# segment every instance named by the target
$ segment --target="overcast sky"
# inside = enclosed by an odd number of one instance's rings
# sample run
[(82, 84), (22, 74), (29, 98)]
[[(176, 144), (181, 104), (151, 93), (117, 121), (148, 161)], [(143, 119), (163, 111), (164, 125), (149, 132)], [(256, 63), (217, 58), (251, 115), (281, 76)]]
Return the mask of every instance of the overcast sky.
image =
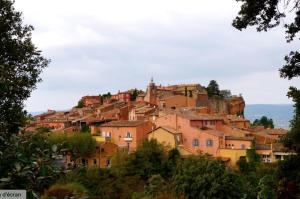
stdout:
[(23, 13), (25, 23), (34, 25), (33, 41), (42, 52), (45, 57), (50, 58), (52, 62), (42, 75), (43, 80), (26, 103), (27, 111), (43, 111), (49, 109), (66, 109), (75, 105), (82, 95), (96, 95), (110, 91), (113, 93), (133, 88), (145, 89), (152, 76), (157, 84), (199, 83), (206, 86), (211, 79), (217, 80), (221, 89), (230, 89), (234, 95), (242, 93), (247, 104), (275, 104), (292, 103), (286, 96), (289, 85), (299, 85), (299, 80), (290, 81), (279, 78), (278, 68), (283, 64), (283, 57), (291, 50), (296, 50), (299, 45), (298, 41), (291, 44), (286, 44), (282, 27), (273, 30), (266, 33), (258, 33), (252, 28), (241, 32), (233, 28), (231, 24), (238, 11), (238, 4), (233, 0), (103, 0), (16, 0), (15, 7)]

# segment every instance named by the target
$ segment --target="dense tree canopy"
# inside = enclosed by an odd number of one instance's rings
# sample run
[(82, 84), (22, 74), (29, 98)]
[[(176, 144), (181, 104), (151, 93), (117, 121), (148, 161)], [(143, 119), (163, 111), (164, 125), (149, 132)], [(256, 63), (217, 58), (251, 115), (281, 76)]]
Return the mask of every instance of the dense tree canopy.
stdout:
[[(241, 8), (237, 16), (233, 22), (234, 27), (240, 30), (247, 28), (249, 26), (255, 26), (258, 31), (266, 31), (277, 26), (281, 23), (283, 23), (287, 42), (292, 42), (300, 30), (300, 0), (289, 0), (285, 1), (275, 0), (259, 0), (255, 1), (249, 0), (236, 0), (242, 3)], [(296, 198), (300, 196), (299, 179), (299, 174), (300, 166), (298, 162), (299, 160), (299, 155), (294, 155), (279, 163), (278, 174), (279, 172), (279, 185), (277, 189), (277, 198)], [(294, 117), (290, 124), (290, 131), (283, 139), (284, 144), (292, 150), (299, 153), (300, 151), (300, 90), (291, 86), (287, 96), (293, 100), (295, 109), (294, 113)], [(284, 57), (285, 63), (280, 70), (280, 76), (284, 78), (291, 79), (300, 76), (300, 55), (298, 51), (292, 51)], [(293, 21), (288, 20), (292, 17), (289, 15), (293, 15)], [(281, 19), (285, 18), (285, 20)]]
[(263, 116), (259, 119), (255, 119), (253, 123), (254, 126), (264, 126), (264, 128), (272, 128), (272, 129), (274, 128), (274, 124), (272, 119), (270, 117), (270, 119), (265, 116)]
[(48, 65), (49, 61), (42, 56), (40, 51), (36, 48), (31, 39), (31, 33), (34, 28), (30, 25), (24, 25), (22, 21), (22, 13), (15, 10), (13, 6), (14, 1), (10, 0), (0, 0), (0, 122), (1, 120), (0, 129), (1, 132), (12, 133), (16, 133), (24, 123), (23, 101), (29, 97), (32, 90), (35, 89), (36, 83), (41, 80), (39, 76), (43, 69)]
[(31, 33), (34, 28), (30, 25), (24, 25), (22, 21), (22, 13), (15, 10), (13, 6), (14, 0), (0, 0), (0, 188), (9, 189), (26, 189), (28, 194), (29, 198), (38, 197), (37, 193), (48, 187), (50, 184), (55, 182), (59, 175), (59, 171), (54, 164), (57, 151), (56, 146), (49, 143), (42, 134), (34, 135), (30, 133), (22, 136), (16, 136), (22, 126), (24, 125), (27, 118), (23, 103), (29, 97), (31, 92), (36, 88), (36, 84), (41, 80), (39, 76), (44, 68), (48, 65), (49, 61), (42, 56), (40, 51), (36, 48), (31, 39)]
[[(7, 142), (9, 143), (5, 149), (1, 150), (0, 167), (0, 189), (26, 189), (29, 195), (29, 198), (38, 198), (37, 194), (55, 182), (59, 178), (60, 172), (59, 168), (54, 164), (59, 156), (59, 151), (56, 145), (51, 143), (47, 138), (46, 134), (42, 133), (33, 134), (29, 133), (22, 136), (11, 136)], [(35, 195), (37, 197), (32, 197)]]
[(242, 198), (242, 192), (240, 191), (241, 183), (238, 178), (238, 176), (228, 171), (226, 171), (225, 166), (215, 160), (211, 160), (201, 156), (199, 157), (191, 157), (182, 162), (178, 167), (172, 179), (175, 192), (179, 194), (183, 194), (187, 199), (204, 198)]
[(208, 85), (206, 89), (209, 97), (215, 96), (219, 96), (220, 95), (220, 91), (218, 83), (214, 80), (211, 80)]

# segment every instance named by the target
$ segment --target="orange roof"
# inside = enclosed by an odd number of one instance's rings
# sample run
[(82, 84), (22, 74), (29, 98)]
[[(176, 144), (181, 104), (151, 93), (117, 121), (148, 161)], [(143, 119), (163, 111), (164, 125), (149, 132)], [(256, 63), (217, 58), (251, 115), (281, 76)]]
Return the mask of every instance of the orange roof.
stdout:
[(142, 120), (135, 121), (119, 120), (118, 121), (114, 121), (106, 123), (100, 126), (103, 127), (135, 127), (143, 124), (147, 122), (148, 121), (140, 121)]
[(270, 135), (283, 135), (287, 134), (288, 131), (285, 129), (280, 128), (278, 129), (264, 129), (259, 132), (259, 133), (262, 132), (266, 133)]
[(225, 136), (225, 140), (237, 140), (250, 141), (254, 140), (254, 137), (241, 137), (229, 136)]
[[(157, 128), (153, 130), (156, 130), (160, 128), (161, 128), (167, 131), (172, 134), (181, 134), (175, 130), (177, 129), (175, 129), (169, 126), (159, 126), (161, 127), (157, 127)], [(152, 131), (150, 132), (148, 133), (150, 133), (154, 132)]]

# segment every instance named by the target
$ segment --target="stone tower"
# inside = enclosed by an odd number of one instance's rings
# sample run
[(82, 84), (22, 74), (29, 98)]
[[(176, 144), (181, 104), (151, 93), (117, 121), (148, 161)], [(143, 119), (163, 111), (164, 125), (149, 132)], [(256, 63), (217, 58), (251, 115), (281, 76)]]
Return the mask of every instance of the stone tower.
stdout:
[(145, 98), (144, 97), (144, 101), (149, 103), (153, 105), (157, 105), (157, 87), (154, 82), (152, 77), (151, 80), (149, 84), (148, 85)]

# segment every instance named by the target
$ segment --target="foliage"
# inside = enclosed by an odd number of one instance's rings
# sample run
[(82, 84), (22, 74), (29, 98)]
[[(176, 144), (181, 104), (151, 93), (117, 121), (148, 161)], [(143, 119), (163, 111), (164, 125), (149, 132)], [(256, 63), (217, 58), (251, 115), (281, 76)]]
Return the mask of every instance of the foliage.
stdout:
[(277, 180), (274, 175), (266, 175), (260, 179), (259, 184), (259, 189), (260, 189), (258, 193), (258, 199), (275, 199), (276, 197), (276, 182)]
[(263, 116), (259, 119), (255, 119), (253, 123), (254, 126), (264, 126), (264, 128), (269, 128), (273, 129), (274, 127), (273, 119), (270, 118), (270, 119), (265, 116)]
[(230, 90), (220, 90), (220, 96), (222, 96), (224, 98), (230, 98), (232, 95)]
[[(300, 182), (300, 154), (296, 155), (293, 155), (280, 162), (278, 170), (279, 178), (280, 180), (278, 190), (278, 196), (281, 197), (291, 198), (295, 198), (300, 196), (300, 190), (299, 186)], [(293, 99), (294, 103), (294, 116), (290, 123), (290, 130), (286, 136), (282, 140), (285, 146), (287, 147), (292, 151), (299, 153), (300, 151), (300, 91), (292, 86), (288, 92), (288, 96)]]
[(84, 106), (84, 104), (82, 100), (79, 100), (77, 105), (76, 108), (83, 108)]
[(252, 143), (251, 148), (246, 150), (246, 158), (240, 158), (237, 163), (241, 172), (243, 173), (247, 173), (252, 171), (256, 171), (257, 167), (260, 166), (260, 158), (259, 154), (256, 153), (256, 144), (255, 139)]
[[(286, 38), (287, 42), (291, 42), (296, 36), (300, 29), (300, 1), (298, 0), (293, 1), (265, 0), (256, 1), (246, 0), (236, 0), (242, 2), (241, 9), (237, 17), (233, 22), (233, 26), (240, 30), (247, 28), (249, 26), (256, 26), (258, 31), (267, 31), (283, 22), (285, 30)], [(298, 171), (300, 170), (299, 159), (298, 155), (292, 156), (281, 162), (280, 161), (278, 171), (280, 180), (278, 190), (278, 198), (295, 198), (300, 196), (299, 183)], [(291, 129), (287, 135), (282, 140), (286, 147), (298, 153), (300, 152), (300, 91), (294, 87), (290, 87), (288, 94), (288, 97), (292, 99), (295, 105), (294, 117), (290, 124)], [(300, 54), (296, 51), (292, 51), (284, 58), (285, 63), (280, 70), (280, 77), (291, 79), (300, 76)], [(287, 22), (290, 20), (280, 20), (286, 17), (286, 12), (295, 16), (292, 22)]]
[(135, 88), (132, 93), (131, 98), (130, 100), (133, 101), (135, 101), (139, 94), (143, 92), (144, 91), (138, 90)]
[(220, 91), (218, 83), (214, 80), (211, 80), (209, 83), (209, 84), (206, 89), (209, 97), (215, 96), (219, 96), (220, 95)]
[(193, 93), (190, 89), (189, 92), (189, 97), (193, 97)]
[(146, 196), (151, 196), (149, 197), (154, 198), (165, 192), (166, 183), (164, 179), (163, 179), (161, 175), (157, 174), (152, 176), (151, 176), (148, 181), (148, 184), (145, 188), (145, 192)]
[[(50, 61), (41, 56), (41, 51), (39, 51), (31, 41), (31, 33), (34, 28), (30, 25), (24, 25), (22, 21), (22, 13), (13, 8), (14, 1), (10, 0), (0, 0), (0, 77), (0, 130), (1, 134), (10, 134), (17, 133), (20, 127), (24, 125), (26, 120), (26, 113), (23, 109), (23, 101), (29, 97), (32, 90), (36, 88), (36, 83), (42, 80), (38, 77), (43, 70), (48, 64)], [(0, 143), (1, 146), (4, 143)]]
[(296, 89), (297, 88), (292, 87), (288, 93), (288, 96), (293, 99), (294, 105), (294, 116), (290, 123), (290, 130), (288, 134), (283, 138), (283, 143), (284, 141), (285, 146), (299, 153), (300, 151), (300, 90)]
[(70, 198), (79, 199), (85, 196), (87, 191), (86, 191), (85, 187), (80, 184), (76, 183), (69, 183), (65, 184), (56, 184), (52, 185), (46, 193), (42, 198), (45, 199), (51, 198), (56, 197), (54, 198), (61, 199)]
[(11, 136), (9, 140), (7, 140), (7, 148), (1, 152), (0, 167), (1, 180), (0, 178), (0, 189), (26, 189), (31, 196), (36, 195), (52, 184), (58, 179), (60, 171), (55, 165), (56, 158), (58, 158), (59, 151), (57, 149), (56, 145), (52, 145), (46, 138), (45, 134), (40, 133), (34, 134), (28, 133), (22, 136)]
[(73, 159), (77, 159), (79, 157), (85, 157), (91, 155), (95, 152), (96, 146), (96, 140), (93, 138), (91, 134), (87, 133), (75, 133), (67, 139), (69, 150), (71, 152), (72, 156)]
[(174, 173), (176, 169), (177, 165), (180, 161), (181, 159), (179, 151), (176, 149), (171, 149), (168, 153), (167, 160), (165, 161), (163, 165), (164, 169), (164, 172), (161, 174), (165, 177), (170, 178)]
[(300, 156), (298, 153), (297, 155), (293, 155), (289, 157), (285, 158), (285, 160), (280, 162), (278, 166), (278, 178), (279, 180), (280, 178), (277, 195), (278, 193), (278, 198), (295, 198), (299, 197), (300, 187), (299, 188), (300, 180)]
[(128, 162), (126, 166), (127, 166), (128, 170), (128, 175), (135, 175), (139, 176), (143, 179), (146, 180), (151, 176), (155, 174), (159, 174), (163, 167), (163, 162), (166, 156), (166, 154), (163, 146), (159, 144), (156, 140), (152, 139), (149, 141), (145, 141), (138, 147), (137, 151), (129, 156)]
[(80, 131), (80, 132), (85, 133), (90, 133), (90, 129), (88, 125), (82, 125)]
[(50, 133), (46, 139), (50, 142), (48, 143), (54, 144), (56, 145), (58, 149), (64, 152), (70, 152), (72, 159), (75, 160), (80, 157), (85, 157), (94, 154), (96, 149), (96, 141), (91, 134), (78, 132), (71, 135), (72, 136), (68, 136), (64, 133), (60, 132), (58, 133)]
[(209, 84), (206, 88), (208, 96), (211, 97), (228, 98), (229, 98), (233, 95), (231, 95), (231, 91), (229, 90), (220, 90), (217, 81), (213, 80), (212, 79), (209, 83)]
[[(256, 26), (258, 31), (266, 31), (277, 26), (282, 22), (284, 23), (286, 38), (287, 42), (291, 42), (296, 36), (300, 29), (300, 12), (299, 10), (300, 6), (300, 0), (291, 1), (269, 0), (261, 0), (257, 1), (247, 0), (237, 0), (238, 2), (242, 2), (241, 8), (237, 16), (233, 22), (233, 26), (239, 30), (245, 29), (249, 26)], [(300, 74), (300, 64), (299, 66), (300, 56), (297, 51), (291, 51), (285, 58), (286, 63), (280, 70), (281, 77), (290, 79), (294, 77), (298, 77)], [(291, 20), (280, 20), (286, 17), (286, 12), (288, 12), (290, 16), (292, 12), (295, 17), (293, 21), (289, 22)]]
[(249, 149), (247, 149), (246, 155), (248, 163), (249, 163), (251, 167), (255, 170), (255, 169), (258, 165), (260, 162), (260, 158), (259, 154), (256, 153), (256, 143), (254, 139), (251, 145), (251, 148)]
[(174, 187), (174, 191), (178, 194), (183, 194), (187, 199), (192, 198), (241, 198), (242, 194), (240, 190), (240, 182), (237, 175), (233, 173), (226, 170), (224, 165), (217, 161), (209, 159), (204, 156), (199, 156), (195, 157), (190, 157), (181, 162), (178, 166), (175, 174), (172, 179), (172, 184)]
[(105, 99), (110, 99), (111, 97), (112, 96), (110, 92), (109, 92), (105, 94), (102, 94), (102, 98)]

